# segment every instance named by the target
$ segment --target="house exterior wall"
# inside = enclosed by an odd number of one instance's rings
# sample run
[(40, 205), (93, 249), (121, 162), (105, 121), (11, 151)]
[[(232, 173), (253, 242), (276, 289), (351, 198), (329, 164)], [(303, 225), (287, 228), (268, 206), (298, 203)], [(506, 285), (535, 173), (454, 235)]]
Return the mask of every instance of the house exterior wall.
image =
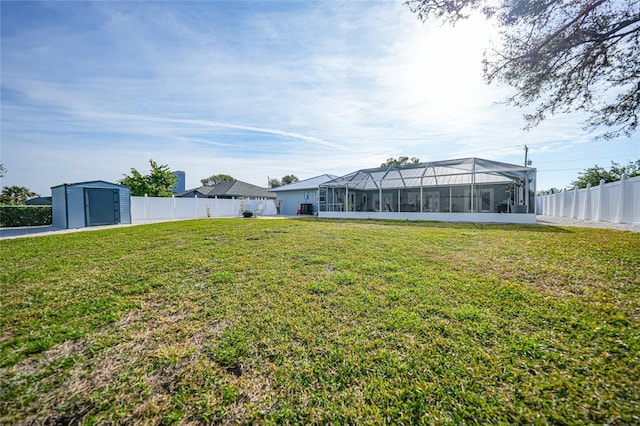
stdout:
[(276, 203), (280, 203), (280, 215), (297, 215), (297, 210), (301, 204), (306, 203), (312, 204), (314, 214), (318, 212), (317, 193), (319, 192), (315, 189), (307, 189), (303, 190), (287, 191), (278, 192), (276, 196)]

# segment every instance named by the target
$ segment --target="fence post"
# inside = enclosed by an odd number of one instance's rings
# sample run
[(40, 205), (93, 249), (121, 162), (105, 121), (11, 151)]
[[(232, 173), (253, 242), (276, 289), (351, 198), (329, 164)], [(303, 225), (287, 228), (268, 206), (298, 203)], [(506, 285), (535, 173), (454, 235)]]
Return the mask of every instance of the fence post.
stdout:
[(172, 208), (171, 217), (173, 221), (175, 218), (176, 200), (175, 195), (172, 195)]
[(578, 190), (577, 186), (574, 186), (573, 193), (573, 197), (571, 211), (570, 217), (574, 219), (578, 218), (577, 217), (578, 201)]
[(591, 191), (592, 186), (589, 182), (585, 189), (586, 189), (585, 196), (585, 205), (582, 219), (587, 220), (591, 220), (592, 218), (591, 213), (592, 193), (591, 195), (592, 189)]
[(618, 207), (618, 213), (616, 219), (616, 223), (624, 223), (625, 203), (626, 199), (625, 194), (626, 182), (628, 176), (624, 173), (619, 183), (619, 194)]
[(194, 218), (197, 218), (198, 200), (198, 197), (196, 193), (195, 195), (194, 212)]
[(545, 215), (551, 215), (551, 201), (552, 195), (551, 193), (547, 195), (545, 201)]
[(605, 180), (601, 178), (599, 185), (599, 192), (597, 208), (597, 214), (595, 219), (598, 221), (602, 221), (604, 204), (604, 188)]
[(144, 196), (144, 210), (143, 208), (144, 214), (144, 219), (147, 220), (148, 220), (148, 194), (145, 193)]

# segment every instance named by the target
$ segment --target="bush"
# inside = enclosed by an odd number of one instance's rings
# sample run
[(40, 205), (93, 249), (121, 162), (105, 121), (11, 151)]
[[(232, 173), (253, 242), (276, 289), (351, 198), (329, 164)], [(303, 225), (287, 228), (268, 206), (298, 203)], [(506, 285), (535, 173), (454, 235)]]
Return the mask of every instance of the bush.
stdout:
[(0, 227), (10, 227), (33, 226), (52, 225), (52, 206), (18, 206), (0, 205)]

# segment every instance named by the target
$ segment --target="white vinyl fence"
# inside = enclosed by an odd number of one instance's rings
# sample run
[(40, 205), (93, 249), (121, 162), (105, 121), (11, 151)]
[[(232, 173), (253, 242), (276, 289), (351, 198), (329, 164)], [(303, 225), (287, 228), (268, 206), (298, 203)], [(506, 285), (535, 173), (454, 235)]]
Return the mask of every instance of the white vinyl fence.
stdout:
[(623, 223), (636, 224), (640, 223), (640, 176), (632, 178), (624, 178), (619, 181), (605, 184), (602, 180), (599, 186), (570, 190), (564, 190), (558, 193), (536, 197), (536, 214), (616, 223)]
[(229, 199), (205, 198), (147, 197), (131, 196), (131, 210), (132, 222), (154, 220), (166, 220), (213, 217), (241, 217), (244, 210), (249, 210), (259, 216), (272, 216), (277, 214), (274, 200), (260, 199)]

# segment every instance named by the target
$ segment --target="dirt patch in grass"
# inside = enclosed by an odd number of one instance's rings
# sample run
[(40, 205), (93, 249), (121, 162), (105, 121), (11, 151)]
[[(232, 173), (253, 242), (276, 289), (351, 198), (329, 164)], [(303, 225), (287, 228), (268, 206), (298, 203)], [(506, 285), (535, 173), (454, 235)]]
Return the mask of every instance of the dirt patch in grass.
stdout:
[[(106, 409), (126, 412), (120, 414), (120, 422), (162, 422), (168, 412), (177, 410), (186, 416), (189, 407), (182, 407), (179, 395), (200, 392), (200, 386), (211, 391), (203, 401), (213, 412), (224, 398), (238, 399), (225, 409), (225, 416), (240, 421), (247, 416), (246, 406), (259, 407), (262, 403), (265, 413), (270, 406), (261, 402), (273, 396), (269, 377), (255, 370), (243, 369), (242, 374), (234, 374), (210, 359), (205, 352), (234, 322), (230, 320), (204, 322), (188, 309), (176, 312), (169, 307), (145, 302), (144, 307), (127, 313), (121, 320), (76, 341), (65, 341), (38, 355), (26, 359), (12, 367), (10, 376), (14, 385), (31, 386), (34, 377), (42, 378), (35, 383), (39, 391), (30, 405), (23, 420), (26, 424), (43, 422), (49, 424), (67, 424), (81, 422), (86, 417)], [(61, 364), (69, 364), (70, 368), (62, 375), (51, 374)], [(214, 379), (212, 383), (207, 383), (207, 375)], [(201, 419), (193, 412), (194, 419)]]

